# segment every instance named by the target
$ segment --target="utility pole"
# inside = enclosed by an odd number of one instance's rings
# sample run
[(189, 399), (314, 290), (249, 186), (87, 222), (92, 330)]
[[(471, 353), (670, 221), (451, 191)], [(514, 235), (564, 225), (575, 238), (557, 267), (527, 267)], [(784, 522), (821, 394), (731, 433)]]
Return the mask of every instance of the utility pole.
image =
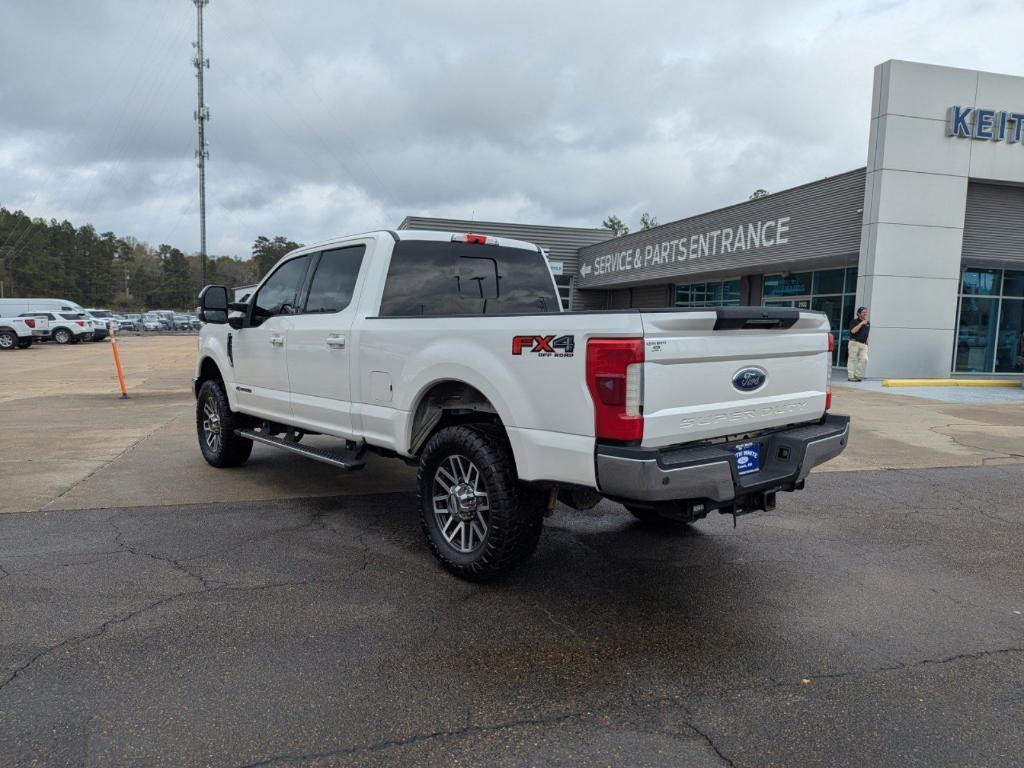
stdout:
[(207, 270), (205, 178), (205, 162), (209, 157), (205, 135), (205, 124), (210, 118), (210, 112), (204, 101), (204, 70), (209, 68), (209, 58), (204, 58), (203, 45), (203, 10), (210, 0), (192, 0), (197, 10), (197, 40), (192, 44), (197, 52), (193, 58), (198, 84), (197, 108), (194, 114), (198, 130), (196, 157), (199, 173), (200, 228), (201, 240), (200, 260), (201, 268), (201, 284), (205, 287)]

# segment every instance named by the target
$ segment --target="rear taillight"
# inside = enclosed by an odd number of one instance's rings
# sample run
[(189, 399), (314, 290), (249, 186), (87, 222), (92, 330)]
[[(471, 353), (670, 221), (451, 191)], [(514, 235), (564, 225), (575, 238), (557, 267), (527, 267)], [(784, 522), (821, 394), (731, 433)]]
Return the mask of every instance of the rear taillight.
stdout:
[(28, 328), (33, 329), (36, 327), (35, 324), (35, 320), (31, 319), (27, 319), (26, 318), (25, 323)]
[(835, 347), (835, 338), (832, 333), (827, 334), (828, 340), (828, 358), (827, 363), (826, 392), (825, 410), (827, 411), (831, 409), (832, 393), (831, 386), (832, 382), (833, 354)]
[(587, 346), (586, 373), (588, 387), (594, 403), (595, 415), (595, 436), (599, 439), (607, 439), (629, 441), (641, 440), (643, 436), (643, 422), (642, 405), (644, 346), (642, 338), (623, 339), (589, 339)]
[(85, 321), (81, 320), (75, 320), (74, 322), (79, 326), (84, 328), (85, 326)]

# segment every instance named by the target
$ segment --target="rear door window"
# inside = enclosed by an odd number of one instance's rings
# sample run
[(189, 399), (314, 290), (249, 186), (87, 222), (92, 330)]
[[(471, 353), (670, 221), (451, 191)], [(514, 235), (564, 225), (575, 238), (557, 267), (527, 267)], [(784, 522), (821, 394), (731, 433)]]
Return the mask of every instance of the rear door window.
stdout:
[(323, 252), (311, 282), (305, 312), (310, 313), (334, 313), (345, 309), (351, 302), (355, 285), (365, 251), (365, 244), (351, 247), (331, 250)]
[(395, 243), (380, 309), (380, 316), (489, 314), (508, 313), (547, 313), (560, 311), (560, 305), (546, 261), (540, 252), (528, 249), (460, 242), (411, 240)]

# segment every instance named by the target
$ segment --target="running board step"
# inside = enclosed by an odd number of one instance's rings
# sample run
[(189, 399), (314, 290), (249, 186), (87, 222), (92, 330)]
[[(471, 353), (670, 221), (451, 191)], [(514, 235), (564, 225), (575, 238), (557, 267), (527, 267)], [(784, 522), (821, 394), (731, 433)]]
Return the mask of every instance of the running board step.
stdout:
[(323, 462), (347, 471), (360, 470), (366, 465), (363, 456), (364, 451), (358, 450), (352, 450), (344, 452), (335, 452), (324, 449), (308, 446), (253, 430), (245, 429), (236, 429), (235, 434), (257, 442), (279, 448), (312, 459)]

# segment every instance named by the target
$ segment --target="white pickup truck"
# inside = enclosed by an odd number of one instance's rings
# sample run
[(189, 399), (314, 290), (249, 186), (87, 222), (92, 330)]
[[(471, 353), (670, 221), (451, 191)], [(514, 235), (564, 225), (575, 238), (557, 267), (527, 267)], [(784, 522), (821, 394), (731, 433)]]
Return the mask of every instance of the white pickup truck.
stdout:
[(0, 350), (11, 350), (17, 348), (23, 349), (32, 346), (37, 324), (42, 326), (45, 322), (33, 318), (13, 317), (0, 317)]
[[(195, 381), (198, 441), (206, 461), (217, 467), (241, 465), (257, 441), (349, 469), (361, 468), (368, 450), (418, 465), (418, 501), (424, 533), (441, 564), (458, 576), (479, 580), (501, 573), (529, 556), (538, 542), (543, 516), (559, 500), (583, 510), (605, 497), (622, 503), (638, 518), (695, 521), (715, 510), (733, 515), (773, 508), (777, 491), (801, 490), (811, 468), (843, 452), (848, 440), (849, 417), (829, 414), (832, 337), (824, 314), (762, 307), (562, 312), (556, 286), (542, 251), (530, 243), (479, 235), (385, 230), (301, 248), (283, 257), (243, 303), (230, 302), (224, 286), (207, 286), (200, 295), (201, 329)], [(338, 439), (338, 451), (299, 442), (313, 433)]]

